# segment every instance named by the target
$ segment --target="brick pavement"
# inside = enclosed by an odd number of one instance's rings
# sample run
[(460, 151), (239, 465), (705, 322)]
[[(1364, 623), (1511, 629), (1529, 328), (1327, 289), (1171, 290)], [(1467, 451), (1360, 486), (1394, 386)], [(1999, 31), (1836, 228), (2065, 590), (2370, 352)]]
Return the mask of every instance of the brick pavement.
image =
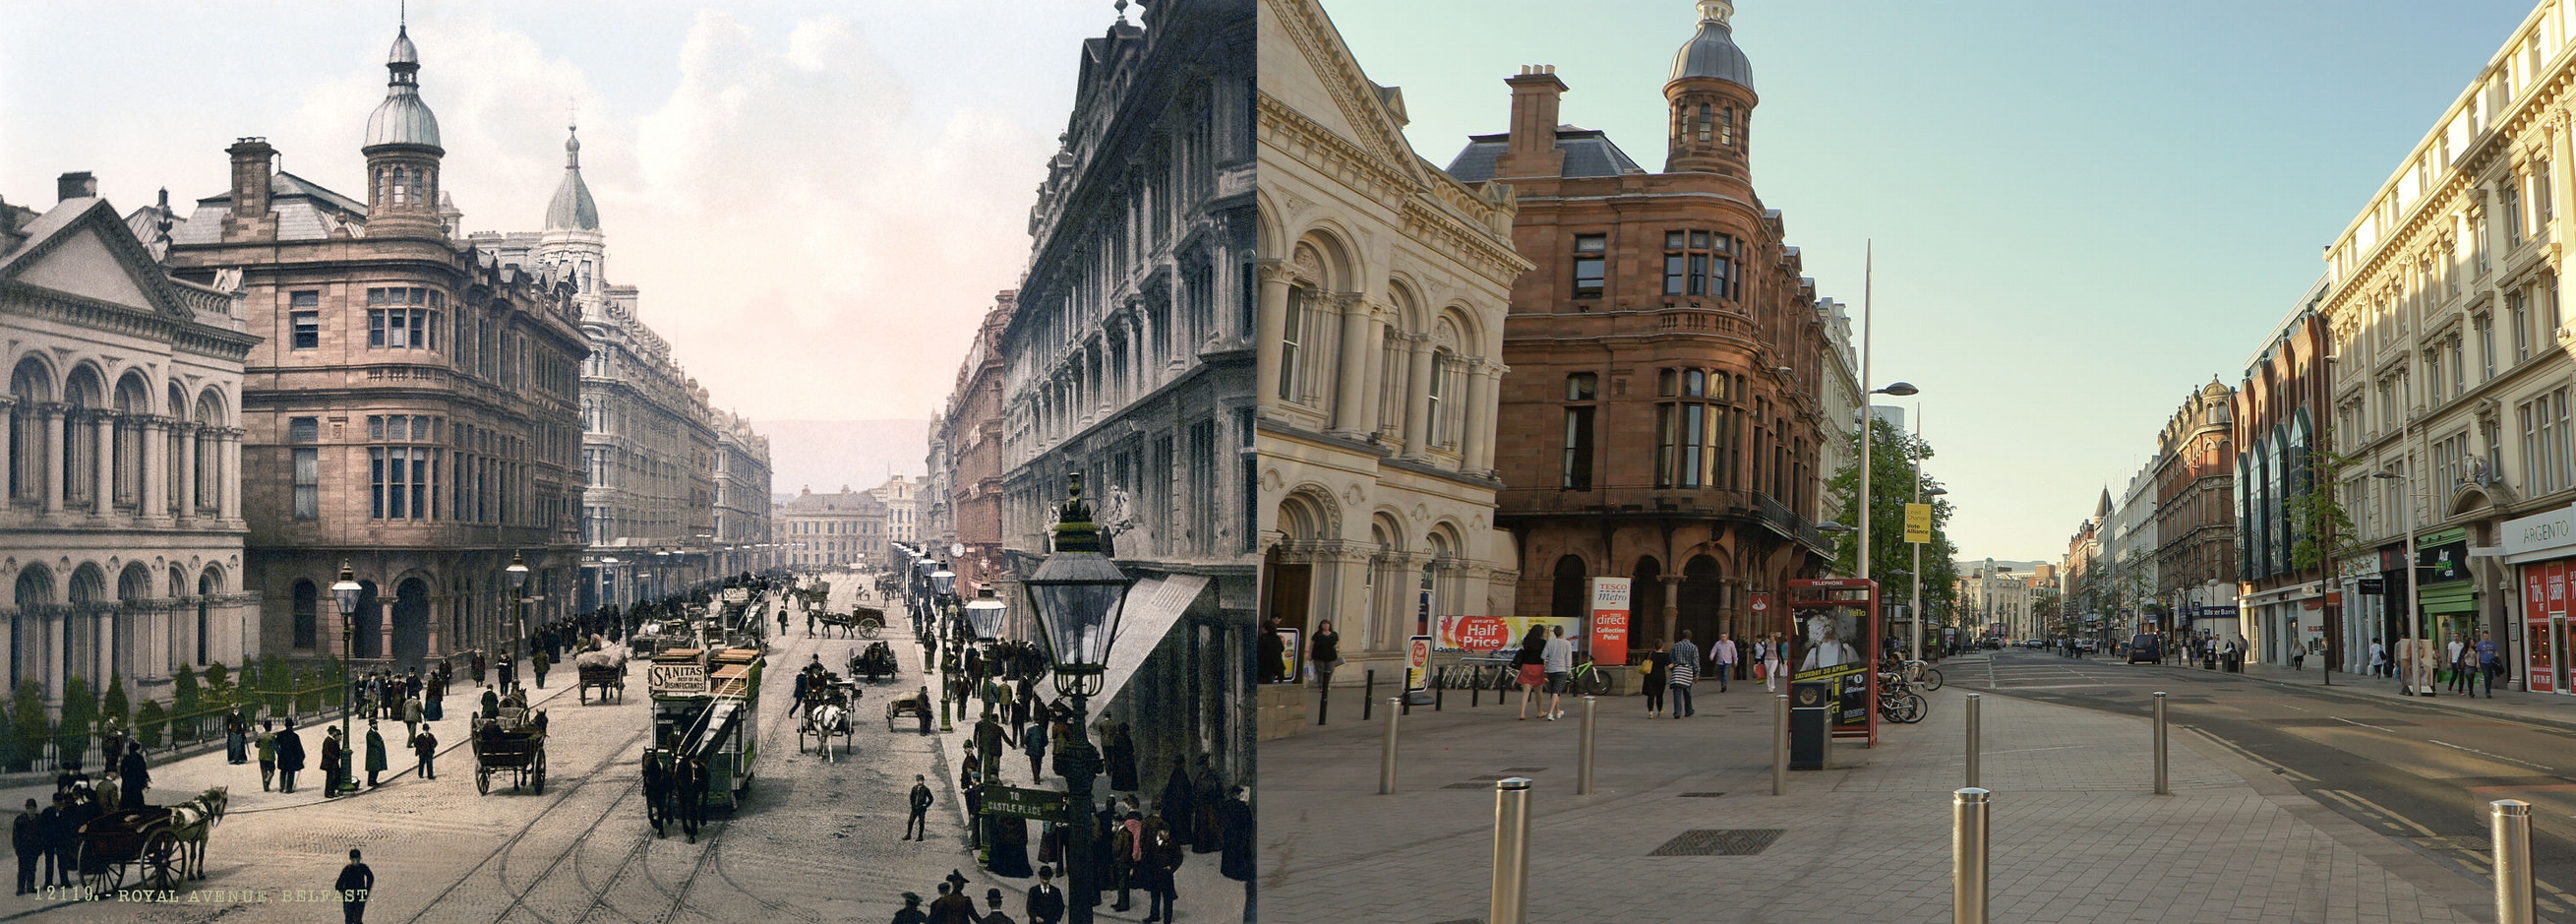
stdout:
[[(1887, 726), (1879, 748), (1837, 747), (1837, 769), (1792, 774), (1790, 796), (1769, 796), (1769, 701), (1757, 688), (1739, 684), (1731, 694), (1704, 690), (1694, 720), (1646, 720), (1638, 697), (1604, 698), (1594, 796), (1574, 796), (1576, 722), (1515, 721), (1510, 707), (1468, 709), (1454, 696), (1441, 714), (1418, 706), (1407, 720), (1399, 794), (1375, 796), (1381, 726), (1357, 722), (1357, 703), (1331, 726), (1264, 744), (1263, 884), (1268, 921), (1365, 921), (1408, 924), (1482, 919), (1489, 890), (1495, 777), (1520, 774), (1536, 780), (1532, 920), (1948, 921), (1950, 792), (1962, 782), (1961, 690), (1932, 693), (1932, 717), (1920, 726)], [(2169, 771), (2175, 796), (2152, 796), (2144, 721), (1994, 695), (1985, 698), (1983, 782), (1995, 795), (1990, 888), (1996, 922), (2300, 921), (2429, 922), (2482, 919), (2485, 887), (2335, 814), (2206, 739), (2177, 728)], [(1755, 857), (1648, 857), (1670, 838), (1699, 829), (1781, 829), (1778, 841)]]

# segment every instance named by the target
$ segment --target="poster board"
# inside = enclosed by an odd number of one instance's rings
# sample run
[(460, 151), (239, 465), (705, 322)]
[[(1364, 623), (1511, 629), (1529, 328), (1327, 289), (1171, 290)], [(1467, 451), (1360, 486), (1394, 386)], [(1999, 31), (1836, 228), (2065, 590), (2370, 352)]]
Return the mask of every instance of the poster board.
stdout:
[(1591, 654), (1596, 664), (1617, 665), (1626, 664), (1631, 620), (1632, 577), (1595, 577), (1590, 580), (1590, 624)]
[(1440, 618), (1433, 637), (1436, 650), (1477, 654), (1504, 651), (1515, 647), (1532, 626), (1562, 626), (1568, 639), (1583, 639), (1584, 619), (1568, 617), (1479, 616), (1445, 616)]
[(1875, 656), (1881, 645), (1878, 585), (1870, 579), (1831, 578), (1789, 581), (1790, 608), (1795, 630), (1791, 638), (1790, 680), (1794, 683), (1825, 681), (1834, 702), (1830, 726), (1833, 737), (1859, 737), (1874, 746), (1877, 729)]
[(1408, 638), (1406, 669), (1406, 692), (1426, 690), (1429, 675), (1433, 648), (1433, 637), (1429, 635), (1415, 635)]

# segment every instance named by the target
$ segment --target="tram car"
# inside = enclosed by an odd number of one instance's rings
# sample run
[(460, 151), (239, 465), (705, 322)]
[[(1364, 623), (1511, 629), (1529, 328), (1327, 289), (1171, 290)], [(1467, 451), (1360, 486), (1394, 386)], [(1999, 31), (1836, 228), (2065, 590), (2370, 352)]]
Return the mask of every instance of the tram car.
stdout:
[(706, 806), (737, 809), (752, 785), (757, 751), (762, 654), (755, 648), (696, 649), (672, 647), (655, 656), (648, 672), (655, 746), (670, 753), (702, 758), (709, 772)]

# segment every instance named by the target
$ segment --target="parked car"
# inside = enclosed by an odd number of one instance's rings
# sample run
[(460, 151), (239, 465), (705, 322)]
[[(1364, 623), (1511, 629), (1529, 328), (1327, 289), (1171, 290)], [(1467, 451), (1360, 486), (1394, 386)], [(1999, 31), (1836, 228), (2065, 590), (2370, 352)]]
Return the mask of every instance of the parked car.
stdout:
[(2083, 638), (2076, 641), (2076, 646), (2078, 651), (2084, 653), (2092, 653), (2098, 650), (2099, 646), (2097, 640), (2089, 638)]
[(2134, 636), (2129, 645), (2127, 663), (2161, 663), (2161, 641), (2159, 636), (2149, 633), (2141, 633)]

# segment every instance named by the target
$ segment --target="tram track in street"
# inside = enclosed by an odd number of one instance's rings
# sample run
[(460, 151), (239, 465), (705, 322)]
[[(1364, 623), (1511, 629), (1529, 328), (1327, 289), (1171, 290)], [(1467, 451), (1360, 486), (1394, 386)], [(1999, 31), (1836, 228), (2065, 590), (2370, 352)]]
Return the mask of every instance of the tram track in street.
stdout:
[[(563, 789), (554, 802), (532, 816), (490, 854), (434, 897), (405, 924), (417, 924), (430, 917), (433, 910), (442, 910), (442, 902), (474, 879), (487, 866), (492, 867), (504, 890), (509, 892), (508, 856), (551, 815), (572, 801), (573, 796), (600, 778), (599, 774), (613, 764), (651, 733), (649, 724), (613, 747), (578, 781)], [(526, 906), (526, 899), (553, 869), (578, 850), (577, 842), (575, 848), (558, 856), (532, 879), (527, 889), (514, 891), (510, 903), (491, 919), (497, 924), (507, 920), (513, 911), (524, 910), (545, 924), (554, 924), (553, 919)], [(622, 795), (614, 800), (582, 830), (592, 829), (607, 818), (626, 798)], [(595, 896), (592, 903), (594, 909), (601, 898)], [(442, 915), (440, 921), (453, 920)]]

